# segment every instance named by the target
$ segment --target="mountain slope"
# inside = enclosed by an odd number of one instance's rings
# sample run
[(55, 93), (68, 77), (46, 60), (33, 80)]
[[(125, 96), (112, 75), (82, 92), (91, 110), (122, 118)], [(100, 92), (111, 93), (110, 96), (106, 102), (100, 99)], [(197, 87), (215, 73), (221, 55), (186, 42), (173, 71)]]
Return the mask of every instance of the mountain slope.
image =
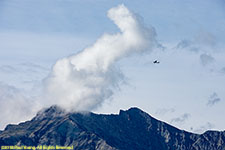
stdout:
[(0, 133), (0, 145), (28, 145), (32, 146), (43, 145), (56, 145), (69, 146), (73, 145), (76, 150), (85, 150), (83, 149), (92, 150), (93, 149), (102, 150), (168, 150), (225, 150), (225, 132), (213, 131), (208, 131), (203, 134), (195, 134), (180, 130), (168, 124), (155, 119), (146, 113), (137, 108), (131, 108), (126, 111), (120, 111), (119, 115), (101, 115), (88, 112), (84, 113), (67, 113), (55, 106), (50, 107), (50, 108), (38, 113), (32, 120), (16, 125), (8, 125), (4, 131)]

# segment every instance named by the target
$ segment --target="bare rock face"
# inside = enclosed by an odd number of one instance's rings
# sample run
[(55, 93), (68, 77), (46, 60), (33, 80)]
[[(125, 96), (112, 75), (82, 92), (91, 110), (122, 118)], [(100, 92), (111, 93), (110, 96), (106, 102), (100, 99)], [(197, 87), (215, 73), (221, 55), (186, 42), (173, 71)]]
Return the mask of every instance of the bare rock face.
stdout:
[(89, 112), (81, 113), (68, 113), (56, 106), (53, 106), (45, 110), (39, 112), (32, 120), (16, 125), (8, 125), (4, 131), (0, 132), (0, 145), (23, 145), (30, 146), (47, 145), (74, 146), (74, 149), (79, 150), (225, 150), (225, 132), (213, 131), (208, 131), (203, 134), (195, 134), (178, 129), (168, 124), (155, 119), (138, 108), (131, 108), (126, 111), (121, 110), (119, 115), (100, 115)]

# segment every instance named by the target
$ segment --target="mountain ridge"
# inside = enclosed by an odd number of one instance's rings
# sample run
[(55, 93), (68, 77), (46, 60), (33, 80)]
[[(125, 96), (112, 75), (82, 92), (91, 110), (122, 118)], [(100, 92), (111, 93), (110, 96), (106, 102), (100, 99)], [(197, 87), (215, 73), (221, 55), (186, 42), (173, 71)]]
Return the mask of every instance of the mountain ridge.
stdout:
[(202, 134), (197, 134), (181, 130), (166, 123), (156, 119), (151, 116), (137, 107), (133, 107), (125, 111), (124, 110), (120, 110), (119, 114), (97, 114), (90, 112), (84, 112), (68, 113), (56, 106), (49, 107), (51, 108), (40, 111), (34, 118), (29, 121), (24, 122), (17, 125), (7, 125), (4, 131), (0, 132), (0, 145), (28, 145), (32, 146), (45, 145), (57, 145), (68, 146), (73, 145), (76, 149), (119, 150), (137, 150), (135, 149), (144, 150), (165, 150), (169, 149), (192, 150), (225, 150), (225, 131), (207, 131)]

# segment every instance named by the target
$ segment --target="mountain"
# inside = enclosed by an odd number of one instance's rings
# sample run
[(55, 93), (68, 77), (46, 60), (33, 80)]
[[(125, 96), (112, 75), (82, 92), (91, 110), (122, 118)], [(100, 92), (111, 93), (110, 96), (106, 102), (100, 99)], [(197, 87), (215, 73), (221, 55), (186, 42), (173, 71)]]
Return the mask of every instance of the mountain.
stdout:
[(21, 123), (17, 125), (8, 125), (4, 131), (0, 132), (0, 145), (24, 145), (28, 146), (49, 145), (73, 146), (75, 150), (225, 150), (225, 131), (221, 132), (217, 131), (208, 131), (202, 134), (196, 134), (180, 130), (168, 124), (158, 120), (152, 117), (138, 108), (131, 108), (126, 111), (121, 110), (118, 115), (110, 114), (112, 115), (95, 114), (90, 112), (74, 113), (67, 113), (55, 105), (38, 113), (32, 120)]

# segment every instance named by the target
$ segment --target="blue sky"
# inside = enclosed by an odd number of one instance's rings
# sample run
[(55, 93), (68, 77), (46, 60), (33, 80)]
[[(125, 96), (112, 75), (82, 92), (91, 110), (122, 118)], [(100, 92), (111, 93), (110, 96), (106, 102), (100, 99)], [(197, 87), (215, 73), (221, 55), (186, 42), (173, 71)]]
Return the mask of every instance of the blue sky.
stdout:
[[(127, 8), (142, 18), (145, 25), (154, 27), (157, 34), (157, 40), (164, 48), (154, 50), (150, 53), (126, 58), (118, 62), (118, 65), (126, 77), (127, 84), (122, 85), (115, 93), (111, 99), (106, 101), (103, 105), (94, 111), (100, 113), (116, 113), (121, 109), (127, 109), (132, 106), (139, 107), (158, 119), (165, 121), (185, 130), (196, 132), (202, 132), (208, 129), (224, 130), (225, 122), (222, 118), (222, 114), (225, 113), (225, 91), (225, 51), (225, 41), (224, 37), (225, 33), (225, 3), (221, 0), (186, 0), (182, 1), (176, 0), (143, 0), (139, 1), (121, 0), (116, 1), (96, 0), (98, 1), (88, 0), (83, 1), (73, 0), (0, 0), (0, 74), (1, 104), (18, 104), (16, 99), (17, 95), (13, 95), (12, 89), (17, 89), (22, 96), (21, 101), (25, 97), (32, 97), (40, 93), (39, 87), (42, 83), (43, 79), (47, 77), (52, 67), (58, 59), (74, 54), (91, 45), (104, 33), (115, 33), (119, 31), (112, 21), (107, 16), (107, 11), (111, 8), (123, 3)], [(7, 123), (20, 121), (29, 118), (30, 117), (14, 117), (20, 119), (13, 121), (8, 119), (4, 122), (0, 122), (2, 127)], [(160, 60), (160, 64), (155, 64), (151, 63), (156, 59)], [(12, 109), (15, 107), (10, 107), (7, 109)]]

